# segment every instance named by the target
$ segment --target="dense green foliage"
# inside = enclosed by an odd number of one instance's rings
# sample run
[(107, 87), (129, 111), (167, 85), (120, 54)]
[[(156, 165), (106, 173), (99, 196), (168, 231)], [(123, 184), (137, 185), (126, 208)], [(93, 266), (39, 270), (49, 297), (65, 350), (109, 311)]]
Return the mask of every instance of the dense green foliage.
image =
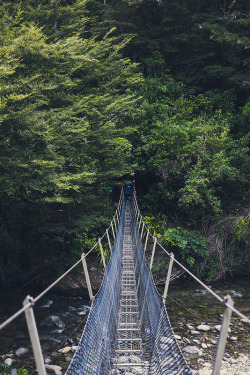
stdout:
[[(124, 179), (135, 174), (142, 212), (160, 219), (166, 214), (165, 237), (171, 245), (181, 248), (180, 258), (191, 265), (200, 264), (200, 258), (207, 258), (203, 240), (192, 233), (198, 231), (209, 240), (209, 234), (216, 224), (218, 236), (224, 238), (226, 217), (233, 217), (232, 247), (225, 243), (213, 260), (212, 266), (204, 265), (209, 278), (235, 271), (247, 253), (248, 216), (246, 212), (248, 163), (248, 120), (250, 112), (249, 79), (250, 22), (248, 6), (244, 0), (230, 1), (196, 1), (184, 2), (180, 0), (156, 2), (148, 0), (132, 2), (107, 0), (107, 4), (94, 0), (4, 0), (0, 6), (0, 88), (1, 92), (0, 143), (0, 258), (1, 284), (22, 281), (36, 274), (53, 273), (57, 258), (57, 272), (72, 264), (93, 242), (102, 232), (113, 209), (107, 197), (107, 186), (121, 184)], [(213, 275), (208, 271), (211, 267), (224, 270)], [(238, 256), (239, 243), (244, 251)], [(221, 264), (221, 252), (226, 256)]]

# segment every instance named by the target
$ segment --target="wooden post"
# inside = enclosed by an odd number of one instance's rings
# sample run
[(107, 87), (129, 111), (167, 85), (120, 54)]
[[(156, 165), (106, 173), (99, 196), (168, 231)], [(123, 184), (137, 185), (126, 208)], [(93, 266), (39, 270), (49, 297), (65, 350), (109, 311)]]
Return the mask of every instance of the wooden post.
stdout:
[(84, 272), (86, 281), (89, 294), (90, 300), (94, 299), (93, 298), (93, 294), (91, 285), (88, 271), (87, 266), (86, 260), (85, 258), (85, 254), (83, 253), (81, 257), (83, 265)]
[(101, 255), (104, 268), (105, 270), (106, 266), (105, 259), (102, 245), (101, 240), (101, 238), (98, 239)]
[(144, 228), (145, 226), (145, 222), (143, 221), (142, 229), (140, 238), (141, 238), (142, 241)]
[(112, 248), (109, 235), (108, 230), (107, 228), (106, 231), (109, 247), (110, 249), (110, 253), (112, 250)]
[[(232, 312), (231, 308), (227, 306), (224, 312), (220, 333), (217, 346), (216, 356), (214, 365), (212, 375), (219, 375), (223, 356), (224, 354), (225, 347), (227, 338), (228, 330), (230, 323)], [(234, 303), (231, 297), (229, 295), (225, 298), (228, 305), (233, 307)]]
[(157, 239), (158, 238), (154, 237), (154, 241), (152, 253), (150, 264), (150, 271), (152, 268), (154, 258), (155, 252), (156, 247)]
[[(44, 360), (41, 347), (38, 333), (34, 315), (33, 307), (31, 306), (25, 310), (25, 315), (28, 328), (31, 342), (35, 360), (36, 364), (36, 368), (39, 375), (46, 375), (46, 371), (44, 363)], [(33, 299), (29, 296), (27, 296), (23, 302), (23, 306), (25, 306), (29, 304)]]
[(147, 233), (144, 247), (144, 251), (146, 251), (147, 247), (147, 245), (149, 234), (149, 229), (147, 229)]
[(164, 292), (163, 297), (163, 301), (165, 305), (168, 290), (170, 279), (171, 274), (172, 270), (173, 263), (174, 259), (174, 255), (172, 252), (170, 255), (170, 259), (169, 264), (167, 277), (166, 279)]

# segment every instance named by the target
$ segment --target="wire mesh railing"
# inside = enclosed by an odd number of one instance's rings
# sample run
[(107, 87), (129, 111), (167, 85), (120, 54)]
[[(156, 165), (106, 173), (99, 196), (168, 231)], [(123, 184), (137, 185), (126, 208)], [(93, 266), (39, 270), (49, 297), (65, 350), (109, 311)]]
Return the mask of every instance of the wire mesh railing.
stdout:
[[(152, 238), (153, 242), (153, 246), (149, 269), (150, 268), (151, 270), (157, 246), (166, 253), (169, 258), (169, 264), (168, 271), (165, 284), (165, 289), (162, 297), (165, 306), (166, 298), (170, 280), (171, 276), (171, 272), (173, 264), (175, 264), (181, 269), (181, 273), (187, 273), (207, 291), (215, 298), (220, 302), (224, 304), (225, 309), (220, 330), (219, 338), (217, 344), (216, 355), (212, 373), (212, 375), (219, 375), (226, 344), (228, 333), (231, 317), (233, 311), (238, 317), (242, 318), (242, 321), (250, 325), (250, 319), (246, 315), (242, 314), (239, 310), (234, 307), (234, 303), (230, 295), (228, 295), (223, 298), (213, 291), (210, 287), (205, 284), (182, 264), (176, 260), (173, 253), (169, 253), (157, 240), (157, 238), (152, 235), (146, 225), (140, 212), (137, 201), (135, 189), (133, 191), (132, 198), (134, 210), (135, 222), (134, 227), (137, 231), (137, 241), (140, 236), (140, 240), (142, 240), (144, 235), (144, 231), (146, 230), (146, 234), (144, 250), (145, 251), (147, 247), (148, 238)], [(155, 344), (155, 346), (157, 342), (157, 338)], [(170, 372), (174, 374), (176, 372)], [(159, 324), (160, 326), (160, 319)]]
[(124, 221), (124, 200), (121, 211), (121, 218), (109, 264), (107, 265), (106, 270), (101, 287), (93, 300), (86, 325), (77, 350), (69, 367), (66, 373), (67, 375), (84, 374), (88, 375), (107, 374), (111, 371), (112, 367), (111, 358), (114, 356), (116, 337), (117, 316), (119, 308), (119, 302), (122, 256), (122, 248)]
[(135, 265), (137, 282), (138, 298), (138, 303), (140, 307), (140, 323), (141, 335), (143, 346), (143, 357), (149, 361), (149, 374), (170, 374), (175, 375), (179, 374), (186, 375), (192, 374), (192, 371), (186, 361), (176, 339), (170, 322), (168, 316), (166, 308), (164, 303), (156, 288), (150, 268), (147, 264), (145, 256), (145, 252), (142, 245), (136, 218), (136, 206), (134, 200), (132, 200), (132, 232), (134, 248)]

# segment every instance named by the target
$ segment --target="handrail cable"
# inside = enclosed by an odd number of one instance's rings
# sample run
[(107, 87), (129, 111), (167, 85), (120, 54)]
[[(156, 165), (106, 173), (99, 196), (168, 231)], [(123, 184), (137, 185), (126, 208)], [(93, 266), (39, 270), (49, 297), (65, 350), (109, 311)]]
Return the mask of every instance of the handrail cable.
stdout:
[[(48, 287), (29, 303), (19, 310), (9, 318), (0, 325), (0, 330), (2, 329), (10, 323), (20, 315), (24, 312), (36, 302), (43, 296), (52, 288), (63, 278), (69, 273), (79, 264), (82, 262), (82, 258), (79, 260), (70, 268), (62, 275), (57, 279)], [(98, 244), (96, 244), (90, 251), (83, 256), (83, 258), (86, 258), (94, 249)]]
[(53, 283), (48, 287), (34, 299), (34, 303), (36, 302), (52, 288), (72, 270), (82, 261), (82, 258), (85, 258), (97, 247), (98, 243), (92, 248), (92, 249), (79, 260), (69, 269), (62, 275)]
[[(250, 324), (250, 319), (239, 311), (239, 310), (232, 306), (226, 302), (226, 297), (224, 298), (221, 297), (210, 288), (197, 277), (190, 271), (184, 266), (174, 258), (173, 259), (176, 264), (177, 264), (202, 286), (205, 289), (211, 294), (219, 301), (229, 308), (237, 315), (243, 319), (246, 323)], [(156, 240), (157, 243), (165, 253), (170, 257), (170, 253), (159, 243), (157, 239)], [(145, 223), (144, 227), (148, 230), (149, 230)], [(155, 238), (150, 232), (149, 233), (153, 239), (154, 238)], [(136, 200), (136, 196), (134, 194), (134, 196)]]

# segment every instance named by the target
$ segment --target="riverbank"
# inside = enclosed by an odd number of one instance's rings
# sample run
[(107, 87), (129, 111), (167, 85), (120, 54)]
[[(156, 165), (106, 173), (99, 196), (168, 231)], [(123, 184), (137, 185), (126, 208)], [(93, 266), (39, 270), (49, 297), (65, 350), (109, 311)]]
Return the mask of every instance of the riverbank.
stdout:
[[(166, 303), (170, 319), (177, 339), (190, 366), (201, 375), (210, 375), (212, 370), (221, 321), (224, 307), (207, 292), (196, 285), (192, 284), (181, 285), (177, 283), (170, 285), (168, 297)], [(82, 333), (89, 309), (90, 303), (86, 295), (86, 290), (76, 288), (73, 295), (59, 291), (48, 294), (35, 305), (35, 314), (43, 352), (48, 365), (59, 366), (61, 374), (65, 372), (73, 355)], [(22, 316), (12, 323), (1, 332), (0, 343), (0, 357), (2, 361), (10, 358), (12, 362), (9, 370), (19, 369), (24, 365), (30, 375), (35, 369), (34, 361), (24, 317)], [(250, 335), (249, 326), (233, 314), (222, 369), (224, 375), (250, 375), (249, 368)], [(238, 278), (231, 280), (226, 280), (213, 286), (214, 290), (222, 296), (228, 294), (232, 296), (236, 307), (246, 315), (250, 316), (250, 286), (247, 278)], [(32, 294), (27, 290), (11, 290), (0, 293), (1, 304), (0, 311), (0, 321), (2, 321), (21, 307), (22, 301), (27, 294)], [(45, 325), (41, 323), (50, 316), (59, 316), (59, 324)], [(28, 348), (28, 352), (18, 357), (15, 352), (20, 348)], [(63, 352), (63, 348), (70, 348)], [(37, 295), (36, 290), (32, 295)], [(55, 370), (50, 370), (52, 375)]]

